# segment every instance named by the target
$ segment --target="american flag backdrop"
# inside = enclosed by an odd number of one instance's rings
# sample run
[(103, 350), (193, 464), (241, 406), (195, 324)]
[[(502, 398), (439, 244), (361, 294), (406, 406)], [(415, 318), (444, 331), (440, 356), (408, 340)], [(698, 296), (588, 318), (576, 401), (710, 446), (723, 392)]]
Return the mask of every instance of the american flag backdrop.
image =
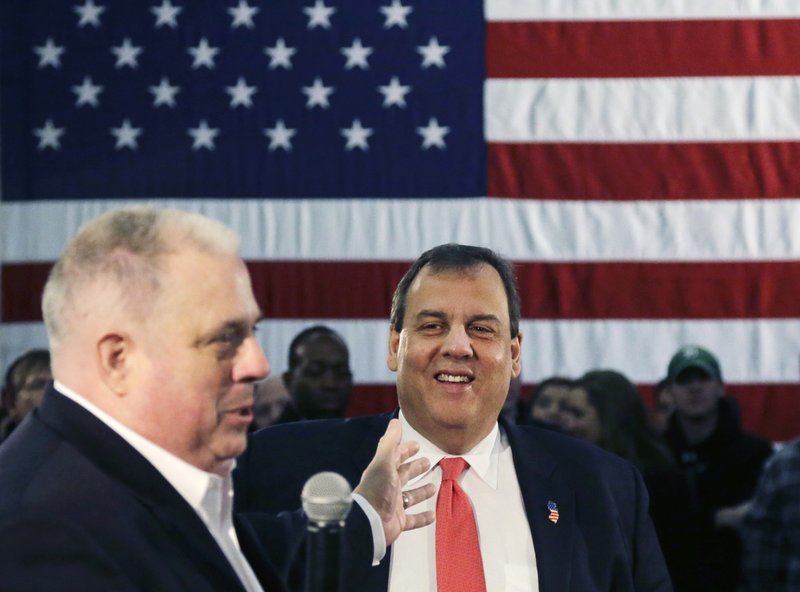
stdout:
[(411, 261), (430, 246), (451, 241), (489, 246), (516, 261), (523, 299), (523, 379), (528, 385), (552, 374), (578, 375), (593, 367), (616, 367), (646, 389), (664, 375), (670, 355), (684, 343), (702, 344), (718, 354), (730, 393), (740, 401), (745, 426), (777, 440), (800, 434), (800, 2), (793, 0), (220, 0), (4, 0), (0, 6), (0, 134), (2, 303), (0, 365), (31, 347), (47, 345), (38, 302), (47, 271), (71, 235), (88, 219), (123, 202), (155, 202), (210, 215), (238, 231), (257, 295), (269, 320), (259, 334), (275, 371), (285, 370), (288, 342), (306, 324), (323, 321), (341, 332), (349, 344), (357, 388), (352, 413), (388, 410), (394, 403), (393, 376), (385, 366), (390, 293)]

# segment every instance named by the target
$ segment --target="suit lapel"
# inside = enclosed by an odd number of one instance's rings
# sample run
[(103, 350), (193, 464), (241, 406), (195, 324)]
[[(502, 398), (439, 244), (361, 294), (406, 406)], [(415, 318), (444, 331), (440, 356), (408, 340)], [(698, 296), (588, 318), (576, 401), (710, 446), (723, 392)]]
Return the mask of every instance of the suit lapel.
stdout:
[(115, 432), (84, 408), (54, 390), (51, 385), (37, 413), (38, 418), (57, 432), (88, 459), (112, 479), (121, 483), (155, 516), (164, 529), (210, 582), (216, 582), (217, 588), (229, 590), (244, 590), (238, 577), (211, 534), (196, 512), (156, 469), (140, 454)]
[[(536, 558), (540, 590), (561, 591), (568, 589), (570, 579), (572, 551), (576, 526), (575, 503), (575, 492), (560, 479), (556, 460), (546, 452), (538, 442), (535, 433), (503, 423), (511, 448), (518, 480), (524, 501), (527, 516), (531, 529)], [(549, 502), (555, 502), (559, 514), (556, 524), (550, 520)]]

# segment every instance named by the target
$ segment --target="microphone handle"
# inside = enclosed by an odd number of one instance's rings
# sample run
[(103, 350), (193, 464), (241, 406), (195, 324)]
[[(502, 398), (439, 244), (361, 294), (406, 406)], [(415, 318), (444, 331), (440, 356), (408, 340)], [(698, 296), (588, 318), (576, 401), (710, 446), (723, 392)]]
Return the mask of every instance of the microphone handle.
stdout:
[(322, 525), (309, 522), (307, 528), (307, 549), (305, 587), (305, 592), (338, 592), (341, 556), (341, 540), (344, 522)]

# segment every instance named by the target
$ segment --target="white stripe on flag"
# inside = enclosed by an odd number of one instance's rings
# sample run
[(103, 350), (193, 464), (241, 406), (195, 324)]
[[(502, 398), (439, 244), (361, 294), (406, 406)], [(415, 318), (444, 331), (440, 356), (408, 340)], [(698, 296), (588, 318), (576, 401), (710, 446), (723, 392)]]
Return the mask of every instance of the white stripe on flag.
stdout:
[[(242, 238), (242, 253), (246, 260), (316, 260), (411, 261), (427, 248), (450, 241), (487, 246), (517, 261), (746, 261), (800, 259), (800, 232), (796, 232), (800, 214), (800, 199), (762, 200), (701, 200), (600, 202), (493, 199), (383, 200), (160, 200), (152, 203), (203, 213), (232, 227)], [(54, 261), (81, 224), (101, 212), (129, 201), (88, 201), (0, 203), (0, 247), (5, 263)]]
[(714, 77), (595, 79), (488, 79), (485, 85), (485, 133), (489, 142), (667, 142), (730, 140), (775, 140), (800, 138), (800, 77)]
[[(521, 324), (523, 335), (523, 381), (532, 383), (554, 374), (577, 376), (591, 368), (617, 368), (636, 382), (653, 383), (664, 376), (667, 362), (679, 345), (689, 343), (704, 345), (716, 353), (721, 362), (725, 381), (729, 383), (793, 383), (799, 381), (797, 353), (800, 349), (800, 319), (776, 319), (770, 320), (666, 321), (658, 320), (636, 321), (553, 321), (523, 320)], [(394, 375), (385, 367), (389, 325), (388, 320), (343, 320), (304, 319), (294, 320), (264, 321), (257, 334), (271, 362), (273, 373), (285, 370), (289, 342), (300, 330), (313, 324), (324, 323), (340, 332), (350, 347), (354, 378), (357, 383), (394, 383)], [(0, 340), (0, 363), (4, 367), (17, 355), (32, 347), (46, 347), (44, 327), (41, 323), (4, 324)]]
[(554, 20), (621, 20), (644, 19), (686, 19), (783, 17), (788, 18), (800, 16), (800, 2), (795, 0), (593, 0), (485, 0), (485, 15), (487, 20), (495, 21)]

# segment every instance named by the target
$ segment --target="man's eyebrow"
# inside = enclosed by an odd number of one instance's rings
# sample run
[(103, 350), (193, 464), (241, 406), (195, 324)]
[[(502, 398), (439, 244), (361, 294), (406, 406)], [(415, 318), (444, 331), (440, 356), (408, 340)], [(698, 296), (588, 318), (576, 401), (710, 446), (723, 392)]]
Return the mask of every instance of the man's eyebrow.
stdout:
[(426, 317), (433, 317), (439, 319), (446, 319), (447, 315), (445, 312), (436, 310), (423, 309), (416, 314), (416, 318), (419, 319)]
[(469, 322), (481, 321), (485, 321), (497, 323), (501, 322), (500, 318), (493, 314), (488, 313), (484, 314), (479, 314), (469, 318)]
[(195, 347), (212, 343), (216, 337), (225, 332), (231, 330), (239, 332), (246, 332), (251, 326), (249, 322), (243, 319), (241, 320), (230, 320), (219, 325), (205, 334), (197, 338), (194, 343)]

